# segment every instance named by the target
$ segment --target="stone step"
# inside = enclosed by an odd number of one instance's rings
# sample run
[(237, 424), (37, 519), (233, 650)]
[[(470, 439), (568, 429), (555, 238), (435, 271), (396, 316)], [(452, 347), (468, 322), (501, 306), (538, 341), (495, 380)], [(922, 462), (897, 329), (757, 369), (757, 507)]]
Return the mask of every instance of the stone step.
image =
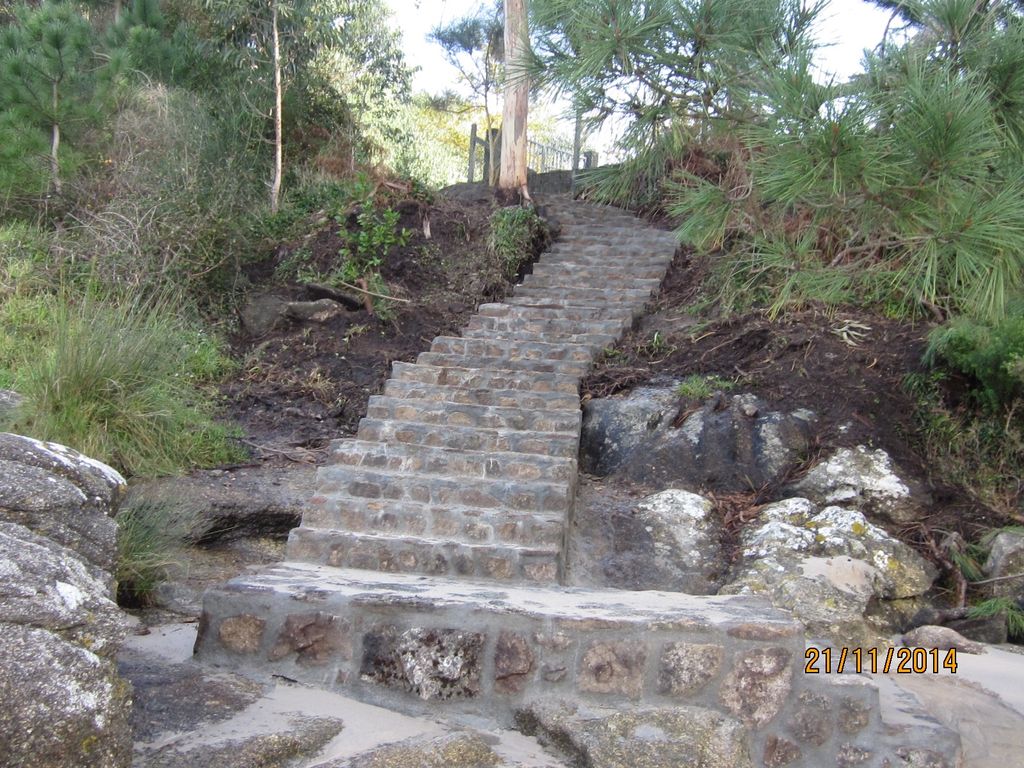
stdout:
[(611, 289), (593, 288), (536, 286), (523, 284), (516, 287), (512, 300), (533, 299), (538, 302), (561, 302), (568, 306), (579, 304), (599, 304), (613, 305), (621, 302), (627, 304), (645, 303), (651, 298), (657, 285), (649, 289)]
[(470, 356), (446, 353), (426, 352), (418, 355), (417, 364), (453, 368), (466, 368), (482, 370), (512, 372), (523, 371), (560, 374), (580, 378), (589, 370), (591, 363), (582, 361), (548, 360), (534, 360), (512, 359), (508, 357), (496, 357)]
[(515, 287), (517, 293), (524, 288), (541, 289), (552, 289), (557, 292), (564, 292), (573, 295), (580, 291), (590, 291), (595, 289), (580, 289), (579, 285), (600, 285), (605, 287), (597, 290), (610, 291), (647, 291), (647, 297), (659, 288), (662, 281), (660, 277), (655, 279), (637, 278), (630, 276), (623, 276), (605, 275), (600, 278), (596, 277), (580, 279), (562, 274), (539, 274), (535, 272), (526, 276), (521, 284)]
[(413, 473), (428, 475), (457, 476), (475, 480), (521, 480), (551, 483), (555, 482), (573, 486), (577, 478), (577, 467), (574, 459), (505, 452), (462, 451), (454, 449), (371, 442), (357, 439), (344, 439), (332, 443), (323, 472), (330, 466), (360, 467), (380, 472)]
[(665, 265), (659, 264), (645, 266), (630, 264), (599, 265), (575, 261), (546, 261), (535, 264), (531, 274), (536, 277), (556, 277), (576, 281), (580, 285), (595, 285), (606, 279), (629, 279), (662, 280), (666, 271)]
[(512, 389), (470, 388), (445, 385), (437, 385), (391, 378), (385, 385), (384, 396), (413, 400), (427, 400), (456, 403), (543, 410), (578, 410), (581, 405), (577, 393), (561, 392), (533, 391), (526, 389)]
[(380, 535), (299, 527), (291, 531), (287, 547), (288, 556), (292, 561), (330, 566), (336, 568), (357, 568), (384, 573), (396, 573), (500, 580), (510, 582), (557, 583), (561, 570), (559, 547), (521, 547), (491, 544), (470, 544), (448, 540)]
[(579, 383), (578, 376), (571, 374), (532, 371), (486, 370), (449, 366), (436, 366), (417, 363), (393, 362), (392, 367), (392, 380), (406, 382), (469, 389), (486, 389), (528, 391), (536, 393), (551, 392), (571, 394), (578, 399)]
[(546, 456), (575, 458), (578, 454), (579, 434), (533, 432), (510, 429), (488, 429), (476, 427), (458, 427), (419, 422), (369, 418), (360, 420), (357, 436), (362, 440), (443, 447), (459, 450), (486, 451), (538, 454)]
[(505, 330), (483, 329), (474, 329), (468, 328), (463, 330), (461, 335), (466, 338), (504, 340), (529, 341), (567, 343), (581, 346), (593, 355), (614, 344), (621, 334), (575, 334), (559, 333), (552, 331), (522, 331), (511, 329)]
[(605, 306), (589, 306), (569, 307), (555, 304), (534, 306), (505, 303), (495, 304), (484, 304), (479, 307), (477, 317), (489, 318), (543, 320), (585, 321), (593, 321), (621, 323), (624, 330), (630, 326), (630, 312)]
[(328, 529), (409, 537), (445, 539), (472, 544), (496, 544), (532, 547), (561, 547), (564, 542), (566, 522), (562, 514), (524, 512), (505, 508), (485, 509), (448, 504), (432, 505), (406, 501), (384, 500), (367, 501), (348, 497), (330, 497), (317, 494), (313, 497), (303, 515), (302, 526), (311, 529)]
[(651, 242), (621, 243), (600, 242), (588, 244), (581, 244), (562, 241), (554, 243), (543, 255), (539, 263), (545, 263), (551, 259), (570, 259), (574, 256), (587, 260), (626, 264), (641, 263), (655, 263), (667, 265), (671, 262), (675, 252), (675, 244)]
[(509, 429), (538, 432), (571, 433), (579, 431), (581, 422), (581, 411), (542, 411), (531, 409), (438, 402), (423, 400), (416, 401), (382, 396), (371, 396), (368, 402), (367, 417), (453, 426), (475, 427), (489, 429)]
[(486, 509), (509, 508), (517, 511), (567, 514), (573, 499), (573, 488), (566, 483), (499, 478), (495, 479), (473, 479), (471, 483), (464, 477), (378, 471), (361, 467), (331, 465), (320, 468), (317, 474), (317, 496), (347, 498), (370, 501), (378, 499), (415, 502), (433, 505), (453, 505)]
[(532, 333), (547, 333), (563, 335), (574, 335), (617, 336), (626, 330), (629, 325), (624, 321), (593, 319), (588, 320), (555, 318), (533, 317), (522, 313), (519, 317), (509, 316), (502, 317), (483, 315), (476, 315), (470, 318), (465, 330), (493, 331), (497, 333), (513, 333), (517, 332)]
[(565, 361), (589, 363), (593, 360), (592, 352), (580, 346), (571, 344), (557, 344), (531, 341), (521, 342), (506, 340), (469, 339), (461, 337), (440, 336), (434, 339), (430, 351), (437, 353), (512, 359), (516, 362), (537, 360), (548, 361)]

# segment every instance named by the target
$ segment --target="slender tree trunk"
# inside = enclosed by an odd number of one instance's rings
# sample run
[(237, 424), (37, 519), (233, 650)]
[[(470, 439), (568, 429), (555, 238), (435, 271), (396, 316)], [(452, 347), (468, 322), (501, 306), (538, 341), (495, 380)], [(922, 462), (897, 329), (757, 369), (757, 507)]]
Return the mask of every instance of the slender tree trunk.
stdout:
[(52, 191), (56, 194), (61, 194), (62, 190), (59, 168), (59, 160), (58, 156), (61, 137), (60, 134), (60, 126), (57, 118), (59, 106), (59, 83), (55, 80), (52, 84), (52, 98), (53, 120), (51, 131), (51, 149), (50, 153), (51, 183)]
[(499, 189), (520, 192), (526, 200), (530, 200), (527, 185), (527, 130), (529, 83), (522, 70), (528, 31), (527, 14), (527, 0), (505, 0), (505, 24), (506, 80), (502, 122), (501, 169), (498, 184)]
[(283, 166), (282, 80), (277, 0), (272, 0), (272, 26), (274, 85), (275, 108), (273, 113), (274, 125), (274, 166), (271, 186), (270, 199), (271, 212), (276, 213), (279, 208), (280, 193), (282, 184)]

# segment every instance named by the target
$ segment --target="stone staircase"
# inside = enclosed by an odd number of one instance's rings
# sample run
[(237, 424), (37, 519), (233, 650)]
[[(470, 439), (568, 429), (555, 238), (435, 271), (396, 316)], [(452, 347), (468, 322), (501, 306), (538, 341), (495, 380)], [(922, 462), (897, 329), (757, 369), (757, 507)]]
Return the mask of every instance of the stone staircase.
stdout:
[[(288, 677), (414, 713), (436, 707), (510, 722), (528, 702), (550, 695), (599, 705), (698, 706), (714, 709), (745, 724), (757, 765), (814, 767), (828, 765), (901, 766), (898, 750), (957, 751), (948, 734), (920, 723), (890, 734), (879, 721), (877, 690), (849, 674), (829, 681), (802, 674), (804, 641), (800, 624), (763, 603), (746, 598), (564, 588), (568, 532), (575, 500), (580, 425), (579, 382), (597, 354), (615, 342), (657, 290), (677, 246), (669, 233), (650, 228), (623, 211), (560, 199), (551, 206), (564, 234), (507, 302), (482, 305), (460, 337), (438, 337), (414, 364), (396, 363), (382, 395), (372, 398), (355, 438), (335, 442), (301, 526), (290, 533), (285, 562), (207, 592), (196, 650), (203, 661)], [(803, 738), (799, 724), (809, 709), (828, 722)]]

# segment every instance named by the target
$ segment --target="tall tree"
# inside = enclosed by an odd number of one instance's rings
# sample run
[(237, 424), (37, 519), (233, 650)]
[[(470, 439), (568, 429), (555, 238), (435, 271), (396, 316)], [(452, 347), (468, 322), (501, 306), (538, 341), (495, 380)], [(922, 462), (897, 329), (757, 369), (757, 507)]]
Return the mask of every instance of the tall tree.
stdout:
[(84, 65), (91, 49), (92, 37), (90, 25), (70, 4), (47, 3), (35, 9), (25, 6), (18, 9), (14, 23), (4, 28), (0, 37), (0, 110), (9, 142), (12, 136), (21, 143), (21, 150), (32, 154), (31, 146), (40, 131), (48, 135), (48, 190), (59, 195), (62, 190), (61, 168), (62, 141), (69, 127), (85, 119), (90, 112), (88, 89), (81, 86), (87, 76)]
[(505, 0), (505, 24), (504, 37), (507, 63), (502, 125), (501, 167), (498, 184), (499, 189), (510, 192), (518, 190), (526, 201), (530, 199), (527, 183), (527, 126), (530, 85), (526, 70), (527, 54), (529, 47), (528, 7), (527, 0)]

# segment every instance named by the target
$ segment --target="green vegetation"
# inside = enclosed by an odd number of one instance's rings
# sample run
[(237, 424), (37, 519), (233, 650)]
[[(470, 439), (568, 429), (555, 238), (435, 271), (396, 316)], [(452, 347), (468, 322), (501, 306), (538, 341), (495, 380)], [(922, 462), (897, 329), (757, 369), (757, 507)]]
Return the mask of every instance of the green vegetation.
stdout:
[(143, 607), (150, 601), (153, 590), (167, 578), (168, 570), (178, 563), (175, 554), (185, 542), (193, 539), (198, 520), (193, 510), (145, 501), (141, 501), (121, 509), (117, 515), (118, 529), (117, 541), (118, 559), (115, 575), (119, 604), (131, 607)]
[(532, 208), (506, 207), (495, 211), (491, 218), (490, 248), (502, 261), (507, 276), (511, 278), (518, 274), (521, 267), (550, 240), (550, 233), (546, 224)]
[(727, 392), (736, 387), (736, 382), (713, 375), (705, 375), (695, 374), (687, 377), (676, 386), (675, 392), (681, 398), (700, 401), (706, 400), (717, 392)]
[(975, 619), (985, 618), (1002, 614), (1006, 617), (1009, 638), (1020, 640), (1024, 639), (1024, 610), (1018, 605), (1018, 601), (1005, 597), (984, 600), (972, 606), (968, 617)]
[(221, 373), (227, 362), (220, 356), (213, 341), (177, 320), (170, 300), (135, 305), (87, 300), (75, 306), (59, 295), (39, 305), (37, 321), (20, 340), (21, 321), (10, 323), (10, 315), (1, 318), (14, 340), (6, 356), (16, 364), (6, 375), (26, 400), (9, 427), (18, 432), (68, 445), (134, 476), (173, 473), (182, 467), (227, 463), (242, 457), (227, 428), (213, 422), (198, 386)]

